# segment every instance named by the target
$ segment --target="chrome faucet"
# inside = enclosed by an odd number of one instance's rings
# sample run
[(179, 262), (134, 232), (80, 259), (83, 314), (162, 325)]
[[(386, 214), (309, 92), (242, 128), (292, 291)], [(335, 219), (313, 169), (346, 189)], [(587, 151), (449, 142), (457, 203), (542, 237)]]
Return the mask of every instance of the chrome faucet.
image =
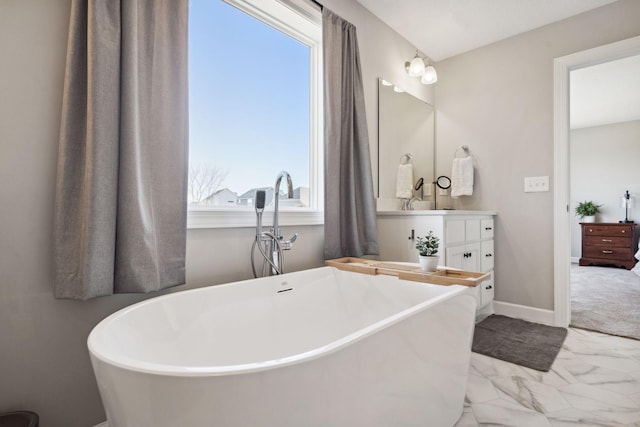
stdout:
[(270, 251), (272, 258), (272, 266), (276, 266), (272, 270), (272, 274), (283, 274), (283, 255), (282, 251), (292, 249), (293, 244), (299, 235), (296, 232), (289, 240), (284, 240), (283, 236), (280, 234), (279, 221), (279, 195), (282, 178), (286, 177), (287, 183), (287, 198), (294, 198), (292, 180), (289, 173), (285, 171), (281, 171), (278, 175), (276, 181), (274, 191), (275, 204), (274, 205), (274, 220), (271, 232), (275, 240), (271, 242)]
[(414, 210), (414, 208), (413, 203), (416, 201), (421, 201), (421, 199), (415, 196), (414, 196), (410, 199), (403, 199), (402, 211), (403, 210)]
[(274, 194), (275, 201), (274, 210), (274, 219), (272, 233), (280, 239), (281, 237), (279, 227), (279, 194), (281, 181), (284, 176), (287, 180), (287, 190), (288, 188), (287, 197), (289, 198), (293, 198), (293, 187), (292, 180), (288, 172), (282, 170), (278, 175), (276, 180)]

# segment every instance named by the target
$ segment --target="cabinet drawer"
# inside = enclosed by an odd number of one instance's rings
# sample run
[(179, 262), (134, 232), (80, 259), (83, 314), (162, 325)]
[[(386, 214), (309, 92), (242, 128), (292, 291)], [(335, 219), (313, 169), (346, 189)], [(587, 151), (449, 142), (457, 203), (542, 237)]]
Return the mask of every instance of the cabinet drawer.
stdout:
[(624, 247), (629, 248), (632, 244), (632, 236), (625, 237), (611, 236), (602, 236), (588, 235), (584, 237), (583, 244), (587, 246), (596, 246), (619, 247)]
[(481, 220), (481, 230), (480, 228), (481, 235), (481, 239), (492, 239), (494, 236), (494, 220), (492, 219), (485, 219)]
[(487, 272), (491, 271), (494, 267), (494, 243), (492, 239), (488, 241), (481, 241), (480, 258), (481, 272)]
[(629, 248), (612, 247), (598, 246), (588, 246), (583, 248), (583, 258), (590, 258), (609, 259), (613, 260), (628, 259), (632, 256), (632, 250)]
[(494, 282), (493, 275), (490, 279), (480, 284), (481, 289), (480, 304), (482, 306), (486, 305), (494, 299)]
[(625, 226), (617, 227), (618, 226), (596, 225), (583, 226), (583, 236), (607, 236), (616, 237), (633, 236), (633, 228)]

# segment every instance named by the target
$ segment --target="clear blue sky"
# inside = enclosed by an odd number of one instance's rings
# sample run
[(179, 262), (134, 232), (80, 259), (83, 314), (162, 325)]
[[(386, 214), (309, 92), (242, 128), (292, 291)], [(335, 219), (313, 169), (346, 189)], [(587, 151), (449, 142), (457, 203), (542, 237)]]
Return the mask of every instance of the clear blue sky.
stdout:
[(219, 0), (191, 0), (189, 30), (190, 164), (214, 166), (230, 172), (223, 185), (240, 194), (253, 187), (273, 186), (278, 173), (284, 169), (291, 174), (295, 187), (308, 186), (309, 126), (309, 73), (302, 71), (309, 69), (309, 48), (303, 44)]

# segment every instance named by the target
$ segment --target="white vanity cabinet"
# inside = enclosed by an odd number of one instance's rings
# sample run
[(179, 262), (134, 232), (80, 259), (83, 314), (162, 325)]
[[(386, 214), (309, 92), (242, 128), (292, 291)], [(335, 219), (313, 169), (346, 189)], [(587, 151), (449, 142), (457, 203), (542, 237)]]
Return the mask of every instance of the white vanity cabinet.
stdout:
[(390, 261), (418, 262), (418, 253), (415, 247), (415, 237), (424, 237), (431, 229), (440, 239), (440, 265), (470, 271), (477, 271), (491, 273), (491, 277), (475, 288), (470, 288), (470, 292), (477, 298), (479, 310), (492, 310), (491, 302), (494, 296), (494, 220), (495, 212), (481, 211), (394, 211), (378, 212), (377, 218), (378, 234), (381, 260)]

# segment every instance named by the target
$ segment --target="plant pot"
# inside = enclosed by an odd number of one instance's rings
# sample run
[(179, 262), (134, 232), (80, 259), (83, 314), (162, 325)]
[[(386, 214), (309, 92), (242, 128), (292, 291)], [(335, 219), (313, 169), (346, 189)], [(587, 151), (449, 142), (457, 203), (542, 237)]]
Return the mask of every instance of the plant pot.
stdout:
[(419, 255), (419, 260), (421, 271), (426, 272), (435, 272), (437, 269), (439, 258), (439, 256), (425, 256)]
[(588, 223), (594, 223), (596, 218), (594, 214), (593, 216), (587, 216), (583, 217), (581, 222)]

